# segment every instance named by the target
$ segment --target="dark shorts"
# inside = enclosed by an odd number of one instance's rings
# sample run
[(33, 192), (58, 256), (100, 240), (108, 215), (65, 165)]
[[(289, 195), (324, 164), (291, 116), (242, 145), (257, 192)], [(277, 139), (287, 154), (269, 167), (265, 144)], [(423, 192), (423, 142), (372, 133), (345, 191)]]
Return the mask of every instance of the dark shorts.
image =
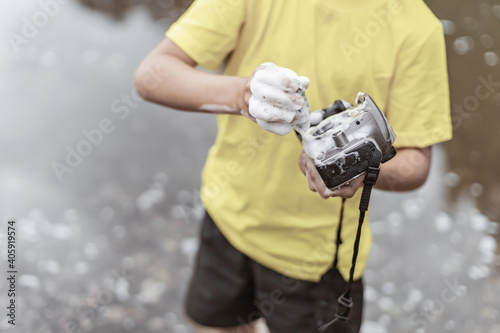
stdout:
[[(203, 326), (216, 327), (232, 327), (242, 325), (263, 317), (272, 333), (311, 333), (317, 331), (318, 323), (324, 323), (333, 319), (337, 308), (337, 299), (345, 290), (346, 284), (337, 269), (332, 269), (323, 276), (321, 282), (317, 283), (299, 280), (287, 277), (263, 266), (252, 260), (234, 248), (224, 237), (207, 213), (201, 227), (201, 242), (196, 261), (195, 269), (186, 300), (186, 312), (191, 319)], [(359, 332), (362, 315), (363, 291), (362, 280), (354, 281), (351, 293), (354, 303), (348, 323), (353, 332)], [(243, 328), (240, 333), (246, 333)]]

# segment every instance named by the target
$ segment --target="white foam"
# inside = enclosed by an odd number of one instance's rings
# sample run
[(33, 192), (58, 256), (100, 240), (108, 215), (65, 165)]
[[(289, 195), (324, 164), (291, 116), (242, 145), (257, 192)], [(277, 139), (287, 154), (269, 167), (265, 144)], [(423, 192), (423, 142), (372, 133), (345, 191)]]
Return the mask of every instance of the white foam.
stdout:
[[(309, 122), (317, 125), (316, 126), (304, 131), (299, 131), (302, 137), (304, 149), (306, 153), (314, 162), (316, 166), (320, 166), (326, 163), (324, 159), (327, 152), (331, 150), (331, 148), (336, 146), (331, 135), (313, 135), (317, 130), (326, 126), (334, 128), (336, 132), (340, 131), (345, 132), (349, 124), (348, 120), (357, 117), (364, 111), (366, 102), (356, 107), (334, 117), (329, 117), (320, 121), (324, 112), (320, 111), (316, 111), (312, 113)], [(353, 139), (366, 139), (369, 135), (361, 130), (360, 130), (353, 134)], [(346, 155), (341, 152), (339, 152), (336, 159), (339, 160), (345, 159)]]
[(250, 88), (252, 92), (252, 96), (249, 101), (249, 112), (263, 129), (280, 135), (284, 135), (290, 132), (294, 127), (299, 131), (303, 131), (309, 127), (310, 121), (310, 110), (305, 97), (305, 92), (309, 85), (309, 78), (301, 76), (289, 69), (280, 67), (270, 63), (264, 63), (256, 73), (250, 84)]
[(225, 105), (209, 104), (205, 104), (200, 106), (200, 110), (212, 112), (227, 113), (231, 113), (240, 112), (240, 110), (234, 106), (232, 107)]

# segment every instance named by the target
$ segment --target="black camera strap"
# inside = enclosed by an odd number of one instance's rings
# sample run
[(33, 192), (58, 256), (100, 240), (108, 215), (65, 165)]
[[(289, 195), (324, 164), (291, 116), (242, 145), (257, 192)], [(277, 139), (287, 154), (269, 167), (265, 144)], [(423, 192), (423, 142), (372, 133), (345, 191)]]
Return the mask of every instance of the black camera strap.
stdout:
[[(350, 297), (351, 287), (354, 279), (354, 275), (358, 254), (362, 227), (364, 222), (366, 211), (368, 210), (372, 189), (376, 182), (380, 171), (379, 167), (381, 162), (380, 156), (373, 156), (371, 163), (365, 175), (364, 184), (360, 201), (359, 209), (360, 211), (357, 230), (353, 250), (352, 260), (349, 277), (345, 292), (338, 298), (338, 309), (334, 319), (322, 325), (318, 330), (318, 332), (326, 333), (329, 328), (335, 329), (336, 323), (346, 325), (353, 302), (351, 296)], [(339, 248), (342, 243), (341, 237), (342, 223), (344, 211), (344, 207), (346, 199), (342, 197), (342, 203), (339, 222), (337, 231), (336, 250), (334, 261), (334, 266), (337, 267), (338, 261), (338, 256)], [(345, 332), (345, 328), (343, 328), (342, 332)], [(339, 333), (339, 330), (334, 331)]]

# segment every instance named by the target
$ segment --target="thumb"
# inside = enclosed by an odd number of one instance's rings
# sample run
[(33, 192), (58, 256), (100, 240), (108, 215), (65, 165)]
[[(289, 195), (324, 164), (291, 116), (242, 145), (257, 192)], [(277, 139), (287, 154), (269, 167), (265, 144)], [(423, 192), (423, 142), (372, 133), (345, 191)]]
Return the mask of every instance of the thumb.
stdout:
[(305, 89), (308, 89), (310, 83), (310, 79), (308, 77), (304, 76), (298, 76), (298, 78), (299, 82), (303, 85)]

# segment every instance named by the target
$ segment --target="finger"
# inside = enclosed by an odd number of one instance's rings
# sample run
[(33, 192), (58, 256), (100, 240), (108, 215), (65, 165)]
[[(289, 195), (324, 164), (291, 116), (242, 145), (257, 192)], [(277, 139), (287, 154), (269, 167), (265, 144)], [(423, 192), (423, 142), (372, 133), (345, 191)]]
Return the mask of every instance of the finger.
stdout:
[(267, 131), (280, 135), (285, 135), (291, 132), (292, 128), (293, 127), (289, 124), (291, 123), (274, 122), (270, 122), (257, 118), (256, 120), (260, 127)]
[(319, 124), (323, 119), (325, 111), (321, 109), (320, 109), (311, 113), (310, 116), (311, 125), (315, 126)]
[(296, 116), (298, 111), (292, 111), (277, 107), (275, 107), (253, 96), (249, 100), (249, 111), (251, 115), (257, 119), (270, 122), (278, 122), (287, 123), (289, 126)]
[(306, 178), (308, 187), (311, 191), (316, 192), (317, 192), (316, 187), (314, 184), (315, 183), (311, 180), (310, 173), (306, 171)]
[(342, 187), (339, 189), (331, 191), (331, 196), (337, 197), (348, 198), (352, 198), (355, 194), (357, 190), (351, 187)]
[(256, 70), (270, 67), (273, 68), (278, 66), (271, 62), (266, 62), (264, 63), (263, 63), (256, 68)]
[(356, 193), (362, 181), (362, 179), (358, 178), (353, 180), (352, 180), (347, 184), (333, 190), (332, 191), (332, 196), (339, 197), (348, 198), (352, 198)]
[(329, 189), (323, 184), (323, 186), (321, 192), (318, 191), (323, 199), (327, 199), (333, 196), (333, 192)]
[(301, 109), (306, 103), (304, 97), (298, 94), (290, 94), (283, 91), (273, 86), (268, 85), (257, 81), (253, 81), (250, 85), (252, 95), (263, 102), (276, 107), (280, 107), (287, 110), (292, 110), (296, 111)]
[(306, 167), (306, 163), (308, 158), (304, 151), (302, 151), (299, 157), (299, 167), (303, 174), (306, 175), (306, 171), (307, 171)]
[[(280, 71), (290, 78), (297, 82), (298, 84), (298, 89), (293, 91), (303, 94), (308, 88), (310, 83), (310, 82), (309, 78), (305, 76), (298, 76), (296, 72), (287, 68), (279, 67), (277, 67), (277, 70)], [(293, 88), (295, 85), (291, 86), (289, 88)]]
[(306, 89), (308, 89), (310, 83), (310, 79), (308, 77), (304, 76), (298, 76), (298, 78), (297, 78), (304, 87)]
[(304, 130), (310, 127), (311, 122), (310, 111), (309, 107), (308, 107), (304, 105), (300, 110), (299, 112), (292, 122), (292, 125), (303, 129)]
[(241, 110), (240, 113), (244, 116), (251, 120), (251, 121), (256, 122), (256, 120), (249, 112), (249, 110)]
[(294, 71), (288, 68), (279, 66), (276, 65), (275, 69), (279, 71), (285, 75), (289, 77), (291, 77), (298, 78), (299, 77), (297, 73)]
[(322, 181), (320, 182), (316, 181), (312, 184), (314, 184), (316, 191), (322, 197), (320, 198), (326, 199), (330, 197), (331, 195), (331, 191), (327, 188), (326, 187)]
[(271, 86), (283, 91), (290, 93), (294, 93), (298, 91), (300, 87), (300, 81), (292, 79), (298, 76), (296, 74), (289, 75), (284, 73), (283, 71), (276, 68), (266, 67), (257, 71), (254, 76), (252, 82), (257, 82)]
[(330, 196), (331, 192), (325, 185), (316, 168), (313, 164), (312, 161), (308, 160), (306, 165), (307, 171), (311, 184), (316, 192), (324, 199), (326, 199)]
[(311, 191), (316, 192), (316, 187), (312, 178), (315, 170), (317, 172), (312, 162), (307, 155), (303, 152), (302, 153), (303, 159), (302, 159), (304, 171), (306, 176), (308, 186)]

